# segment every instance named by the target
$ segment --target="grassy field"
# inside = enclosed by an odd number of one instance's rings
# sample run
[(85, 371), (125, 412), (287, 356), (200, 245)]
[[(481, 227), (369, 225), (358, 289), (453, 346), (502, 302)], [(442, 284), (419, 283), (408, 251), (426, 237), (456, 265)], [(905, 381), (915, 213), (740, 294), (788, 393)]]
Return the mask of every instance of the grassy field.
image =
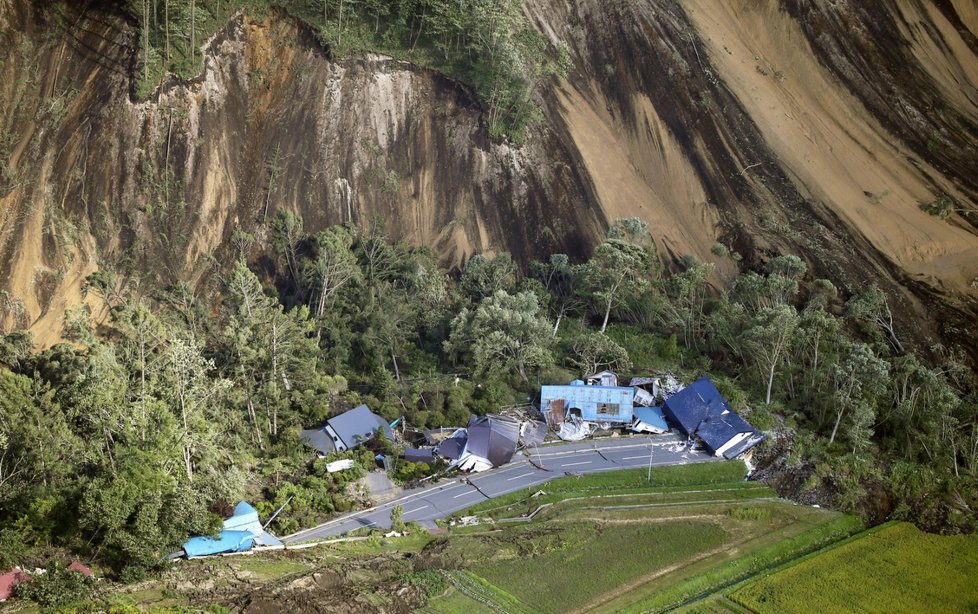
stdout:
[[(695, 492), (710, 492), (703, 496), (708, 500), (716, 499), (713, 491), (721, 490), (730, 493), (730, 498), (751, 498), (776, 495), (773, 491), (757, 483), (745, 482), (746, 469), (741, 461), (703, 463), (654, 468), (650, 482), (645, 469), (631, 469), (560, 478), (539, 487), (519, 491), (481, 503), (458, 514), (488, 516), (495, 519), (517, 517), (528, 513), (543, 505), (573, 499), (603, 497), (623, 497), (627, 495), (653, 493), (664, 502), (679, 501), (689, 501)], [(740, 490), (749, 491), (750, 495), (733, 493)]]
[(429, 603), (429, 611), (470, 613), (494, 606), (502, 610), (539, 612), (659, 610), (678, 605), (692, 597), (728, 586), (759, 571), (847, 536), (863, 527), (856, 518), (778, 501), (774, 492), (764, 486), (743, 481), (744, 467), (739, 463), (709, 463), (656, 469), (650, 485), (643, 470), (631, 470), (559, 479), (542, 487), (543, 496), (526, 491), (482, 504), (466, 512), (503, 519), (516, 517), (549, 503), (531, 522), (500, 524), (489, 530), (484, 527), (458, 532), (440, 544), (440, 555), (497, 590), (510, 603), (505, 607), (488, 588), (477, 601), (454, 589)]
[(907, 522), (885, 526), (865, 533), (842, 544), (759, 579), (735, 591), (729, 598), (734, 603), (757, 612), (863, 611), (868, 612), (922, 611), (933, 612), (978, 612), (978, 535), (946, 537), (923, 533)]

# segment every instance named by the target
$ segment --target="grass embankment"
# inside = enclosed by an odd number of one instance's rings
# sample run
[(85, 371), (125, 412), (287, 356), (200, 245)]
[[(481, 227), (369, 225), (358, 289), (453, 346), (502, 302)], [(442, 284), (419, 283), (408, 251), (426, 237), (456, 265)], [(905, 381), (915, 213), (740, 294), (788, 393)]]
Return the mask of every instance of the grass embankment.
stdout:
[[(716, 590), (763, 569), (860, 530), (859, 520), (826, 511), (777, 502), (774, 493), (761, 485), (742, 482), (745, 468), (739, 463), (708, 463), (654, 469), (651, 485), (644, 470), (629, 470), (558, 479), (542, 487), (546, 494), (533, 497), (534, 492), (526, 491), (481, 504), (466, 512), (502, 518), (518, 516), (545, 503), (552, 503), (530, 523), (504, 526), (502, 530), (471, 529), (448, 539), (446, 556), (455, 557), (466, 570), (518, 603), (505, 606), (511, 609), (542, 612), (652, 610), (673, 606), (701, 593)], [(431, 611), (447, 612), (476, 611), (466, 608), (471, 600), (454, 588), (430, 604)], [(502, 607), (487, 590), (488, 603)]]
[(709, 493), (699, 498), (712, 501), (717, 498), (713, 493), (720, 491), (728, 493), (729, 498), (777, 497), (773, 490), (757, 483), (745, 482), (746, 469), (742, 461), (703, 463), (654, 468), (650, 481), (646, 469), (630, 469), (586, 475), (559, 478), (541, 486), (519, 491), (481, 503), (464, 511), (459, 515), (479, 515), (499, 519), (522, 516), (546, 504), (585, 499), (610, 498), (624, 498), (629, 495), (655, 495), (658, 502), (667, 503), (695, 501), (697, 493)]
[(941, 536), (924, 533), (909, 523), (897, 523), (866, 532), (849, 541), (753, 581), (735, 591), (727, 598), (736, 605), (758, 612), (864, 611), (869, 612), (921, 611), (936, 612), (978, 612), (978, 586), (975, 582), (975, 572), (978, 568), (978, 535), (958, 536)]

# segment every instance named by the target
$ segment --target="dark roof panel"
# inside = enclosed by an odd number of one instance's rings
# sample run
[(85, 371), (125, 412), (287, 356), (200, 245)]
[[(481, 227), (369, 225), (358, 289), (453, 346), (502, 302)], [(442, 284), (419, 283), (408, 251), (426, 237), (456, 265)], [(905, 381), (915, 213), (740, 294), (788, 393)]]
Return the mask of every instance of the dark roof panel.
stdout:
[(332, 453), (335, 449), (335, 445), (330, 437), (322, 427), (317, 429), (311, 429), (303, 430), (299, 433), (301, 439), (320, 453), (324, 455)]
[(360, 405), (326, 421), (349, 449), (372, 437), (378, 430), (382, 429), (388, 439), (393, 439), (393, 432), (386, 420), (375, 414), (365, 405)]
[(503, 465), (510, 461), (515, 453), (519, 435), (520, 425), (518, 421), (496, 416), (489, 415), (472, 421), (467, 429), (468, 435), (467, 451), (472, 454), (489, 460), (496, 467)]
[(733, 412), (732, 408), (717, 390), (708, 378), (703, 377), (667, 399), (664, 404), (665, 413), (685, 434), (689, 435), (694, 433), (701, 422), (711, 416), (721, 415), (724, 411)]

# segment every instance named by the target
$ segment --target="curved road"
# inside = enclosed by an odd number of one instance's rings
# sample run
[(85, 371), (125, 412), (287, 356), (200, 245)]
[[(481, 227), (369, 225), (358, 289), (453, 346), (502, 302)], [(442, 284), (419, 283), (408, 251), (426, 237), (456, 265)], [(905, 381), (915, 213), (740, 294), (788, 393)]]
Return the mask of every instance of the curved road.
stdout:
[(720, 460), (703, 452), (683, 448), (684, 440), (672, 434), (653, 436), (634, 436), (549, 445), (525, 450), (509, 463), (496, 469), (440, 482), (423, 488), (404, 491), (400, 497), (371, 508), (351, 513), (310, 529), (304, 530), (282, 538), (286, 544), (338, 536), (365, 527), (376, 529), (390, 528), (390, 510), (397, 505), (403, 506), (403, 521), (414, 521), (430, 525), (436, 520), (495, 497), (542, 484), (568, 473), (586, 474), (618, 469), (648, 467), (651, 453), (653, 467)]

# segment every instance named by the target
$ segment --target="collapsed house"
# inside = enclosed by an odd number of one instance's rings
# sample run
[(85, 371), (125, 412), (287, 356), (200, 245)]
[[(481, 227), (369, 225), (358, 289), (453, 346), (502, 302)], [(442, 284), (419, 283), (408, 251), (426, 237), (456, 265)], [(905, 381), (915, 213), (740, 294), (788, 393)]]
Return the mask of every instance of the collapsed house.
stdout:
[(393, 431), (390, 424), (383, 418), (372, 412), (367, 405), (360, 405), (328, 420), (322, 428), (302, 430), (300, 434), (301, 439), (314, 448), (322, 455), (343, 451), (356, 447), (375, 436), (377, 432), (383, 432), (388, 439), (393, 439)]
[(193, 558), (231, 552), (242, 552), (250, 550), (254, 547), (279, 547), (283, 545), (279, 539), (265, 531), (263, 526), (260, 522), (257, 511), (245, 501), (241, 501), (235, 506), (233, 515), (224, 521), (224, 529), (215, 536), (199, 536), (189, 539), (183, 546), (183, 551), (187, 558)]
[(444, 437), (432, 451), (450, 461), (450, 466), (465, 471), (476, 472), (483, 471), (506, 464), (512, 459), (521, 440), (521, 434), (525, 433), (524, 444), (528, 441), (541, 442), (539, 423), (524, 423), (518, 420), (498, 415), (489, 415), (481, 417), (473, 416), (467, 427), (455, 430), (449, 437)]
[(623, 425), (631, 423), (633, 416), (633, 406), (634, 390), (630, 387), (587, 385), (581, 380), (574, 380), (569, 385), (557, 386), (550, 385), (541, 387), (541, 411), (549, 426), (556, 429), (565, 421), (574, 419), (582, 421)]
[(666, 399), (663, 408), (666, 417), (687, 437), (698, 439), (713, 455), (733, 459), (748, 451), (763, 440), (764, 436), (736, 413), (707, 377), (703, 377)]
[(568, 441), (578, 441), (592, 434), (599, 424), (607, 428), (615, 426), (629, 426), (633, 420), (633, 405), (635, 390), (630, 387), (606, 386), (602, 383), (617, 383), (617, 375), (608, 371), (586, 377), (595, 384), (589, 385), (583, 380), (574, 380), (568, 385), (549, 385), (541, 387), (541, 400), (540, 409), (548, 426), (556, 431), (559, 438)]

